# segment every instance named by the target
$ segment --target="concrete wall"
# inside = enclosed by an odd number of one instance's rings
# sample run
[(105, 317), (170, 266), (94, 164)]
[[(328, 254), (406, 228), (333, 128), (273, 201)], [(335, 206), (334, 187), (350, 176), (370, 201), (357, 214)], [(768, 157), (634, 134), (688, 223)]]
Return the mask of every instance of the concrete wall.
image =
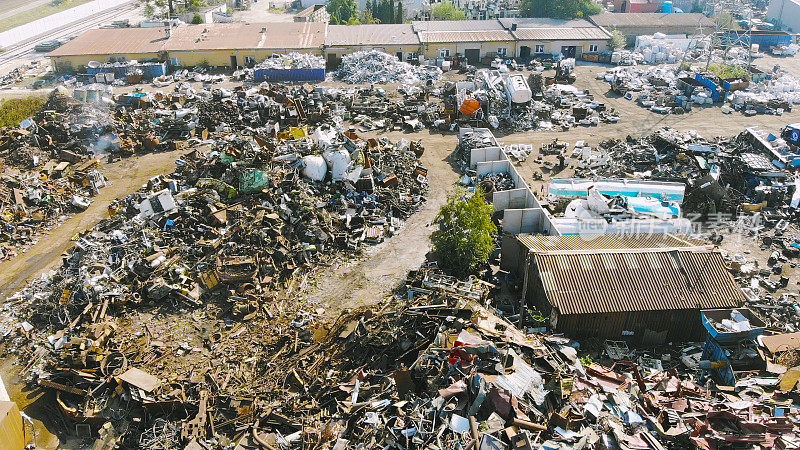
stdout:
[(800, 0), (771, 0), (767, 12), (767, 19), (776, 23), (794, 33), (800, 33)]
[(498, 48), (502, 47), (506, 48), (508, 57), (513, 57), (516, 53), (517, 44), (513, 39), (506, 41), (495, 41), (468, 43), (423, 43), (423, 53), (426, 58), (439, 58), (441, 49), (449, 49), (451, 58), (458, 54), (464, 55), (466, 50), (479, 49), (481, 59), (487, 56), (495, 56), (497, 52)]
[(230, 56), (236, 54), (238, 66), (244, 66), (247, 57), (254, 58), (256, 62), (260, 62), (268, 58), (274, 54), (282, 54), (294, 51), (322, 56), (322, 49), (305, 49), (301, 50), (291, 49), (259, 49), (257, 50), (223, 50), (201, 51), (170, 51), (169, 55), (171, 62), (174, 58), (178, 58), (180, 66), (189, 67), (199, 65), (202, 63), (207, 63), (212, 66), (230, 66), (231, 63)]
[(550, 225), (550, 221), (545, 211), (540, 207), (534, 206), (521, 209), (507, 209), (504, 211), (503, 226), (504, 231), (515, 235), (524, 233), (529, 234), (538, 233), (547, 235), (556, 234), (555, 230)]
[(53, 66), (54, 71), (58, 73), (67, 73), (77, 71), (82, 67), (86, 67), (90, 61), (108, 62), (111, 57), (114, 57), (116, 61), (120, 58), (124, 58), (129, 61), (132, 60), (143, 60), (152, 59), (159, 60), (161, 56), (157, 53), (140, 53), (136, 54), (121, 54), (109, 55), (107, 54), (95, 55), (66, 56), (54, 57), (50, 59)]
[(521, 40), (516, 43), (516, 51), (515, 55), (519, 58), (522, 47), (526, 46), (530, 47), (531, 55), (536, 54), (536, 45), (544, 45), (544, 53), (549, 54), (557, 54), (561, 52), (562, 46), (576, 46), (576, 56), (589, 52), (590, 45), (598, 45), (598, 53), (607, 50), (609, 41), (607, 40), (573, 41), (569, 40), (559, 41), (543, 41)]
[(474, 169), (478, 163), (492, 161), (507, 160), (507, 157), (500, 147), (487, 147), (483, 148), (471, 149), (470, 160), (470, 168)]

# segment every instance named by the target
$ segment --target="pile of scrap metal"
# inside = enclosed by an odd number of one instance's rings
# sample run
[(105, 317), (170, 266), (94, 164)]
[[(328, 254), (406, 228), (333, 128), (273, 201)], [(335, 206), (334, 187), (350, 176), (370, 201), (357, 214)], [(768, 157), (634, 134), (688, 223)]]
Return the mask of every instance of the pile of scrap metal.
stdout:
[(392, 83), (402, 83), (407, 84), (439, 80), (443, 74), (440, 68), (433, 66), (417, 66), (398, 60), (396, 56), (377, 50), (364, 50), (344, 55), (339, 69), (336, 73), (336, 77), (349, 84)]
[[(565, 337), (528, 332), (515, 327), (498, 311), (485, 305), (493, 285), (473, 277), (462, 281), (442, 274), (433, 267), (409, 273), (404, 290), (381, 305), (345, 312), (333, 320), (301, 313), (289, 322), (282, 315), (269, 320), (226, 324), (226, 312), (208, 306), (188, 329), (197, 335), (177, 341), (172, 316), (163, 314), (166, 326), (156, 321), (138, 325), (140, 333), (126, 336), (104, 312), (89, 308), (85, 318), (33, 354), (24, 374), (36, 373), (39, 386), (56, 392), (56, 402), (67, 417), (78, 422), (75, 432), (104, 445), (150, 448), (353, 448), (357, 447), (518, 449), (639, 448), (716, 448), (734, 443), (772, 447), (789, 442), (798, 431), (798, 413), (788, 396), (797, 383), (797, 361), (785, 353), (798, 347), (790, 334), (764, 340), (765, 356), (786, 368), (782, 377), (737, 372), (732, 386), (725, 385), (725, 372), (746, 362), (714, 353), (715, 343), (727, 344), (726, 336), (751, 337), (764, 326), (745, 311), (715, 313), (709, 344), (682, 348), (629, 350), (624, 342), (605, 342), (605, 352), (579, 359), (580, 344)], [(216, 364), (197, 363), (203, 358), (215, 358)]]
[(0, 181), (0, 259), (5, 259), (17, 254), (36, 242), (39, 233), (66, 219), (72, 213), (82, 211), (89, 207), (94, 196), (106, 185), (106, 180), (99, 170), (99, 161), (86, 151), (85, 142), (81, 142), (82, 137), (91, 142), (95, 137), (85, 129), (56, 126), (56, 121), (65, 116), (76, 117), (82, 114), (82, 108), (63, 107), (64, 114), (55, 111), (67, 98), (53, 95), (45, 104), (43, 109), (35, 117), (24, 120), (19, 127), (0, 130), (0, 158), (4, 166)]
[(687, 183), (687, 190), (684, 208), (687, 213), (699, 213), (705, 218), (723, 213), (734, 218), (739, 214), (760, 211), (768, 221), (774, 223), (782, 219), (791, 219), (798, 206), (792, 201), (797, 191), (790, 169), (796, 154), (786, 142), (779, 138), (769, 140), (767, 134), (755, 128), (748, 129), (736, 137), (719, 137), (707, 140), (694, 131), (682, 132), (666, 127), (644, 137), (606, 140), (593, 147), (583, 142), (563, 154), (572, 158), (576, 177), (592, 179), (603, 178), (632, 178), (644, 180)]
[[(253, 395), (251, 379), (230, 372), (210, 387), (211, 374), (196, 373), (197, 366), (230, 357), (229, 369), (247, 365), (253, 348), (277, 331), (268, 319), (282, 317), (288, 331), (307, 322), (295, 305), (276, 304), (276, 298), (300, 290), (312, 269), (390, 237), (424, 201), (427, 190), (426, 170), (417, 163), (423, 149), (418, 143), (390, 143), (387, 138), (365, 140), (325, 125), (308, 137), (305, 129), (289, 129), (278, 138), (229, 137), (211, 140), (179, 159), (174, 174), (151, 179), (146, 187), (114, 205), (116, 213), (79, 237), (58, 270), (45, 274), (8, 300), (4, 324), (30, 337), (30, 342), (8, 334), (25, 359), (24, 380), (56, 392), (59, 408), (78, 425), (78, 434), (111, 421), (115, 435), (129, 446), (151, 448), (148, 439), (173, 439), (151, 435), (173, 429), (160, 420), (176, 421), (174, 438), (185, 442), (223, 424), (228, 419), (206, 417), (206, 401), (221, 401), (218, 389)], [(246, 406), (239, 397), (227, 397), (234, 419)], [(261, 318), (249, 334), (234, 339), (255, 317)], [(236, 434), (234, 425), (224, 433)]]
[[(660, 114), (681, 114), (691, 110), (693, 105), (708, 106), (716, 104), (722, 106), (722, 113), (730, 113), (735, 110), (749, 116), (760, 114), (772, 114), (779, 115), (792, 110), (792, 106), (800, 101), (800, 80), (777, 67), (770, 72), (764, 72), (751, 66), (749, 72), (739, 77), (723, 78), (710, 72), (693, 71), (671, 66), (659, 66), (655, 67), (618, 67), (598, 74), (596, 78), (609, 82), (611, 91), (637, 103), (643, 107)], [(730, 106), (724, 104), (728, 100)]]
[(616, 123), (620, 118), (614, 111), (607, 111), (604, 103), (597, 101), (586, 91), (579, 90), (568, 84), (553, 84), (551, 78), (549, 85), (539, 72), (532, 73), (528, 80), (521, 74), (506, 75), (494, 70), (479, 70), (466, 81), (454, 83), (445, 88), (446, 103), (452, 105), (446, 109), (453, 111), (455, 122), (477, 126), (484, 124), (494, 129), (501, 127), (515, 131), (558, 128), (565, 130), (577, 125), (591, 126), (601, 123)]

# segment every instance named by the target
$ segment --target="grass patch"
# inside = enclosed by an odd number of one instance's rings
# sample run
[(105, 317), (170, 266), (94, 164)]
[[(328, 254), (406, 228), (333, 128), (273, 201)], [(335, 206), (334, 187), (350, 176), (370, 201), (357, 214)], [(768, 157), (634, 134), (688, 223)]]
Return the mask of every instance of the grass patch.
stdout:
[(9, 99), (0, 100), (0, 127), (16, 127), (23, 120), (30, 117), (40, 110), (46, 102), (47, 98), (43, 96), (29, 96), (29, 97)]
[(93, 0), (63, 0), (59, 2), (51, 2), (19, 13), (0, 21), (0, 32), (6, 31), (13, 28), (26, 24), (38, 19), (87, 3)]

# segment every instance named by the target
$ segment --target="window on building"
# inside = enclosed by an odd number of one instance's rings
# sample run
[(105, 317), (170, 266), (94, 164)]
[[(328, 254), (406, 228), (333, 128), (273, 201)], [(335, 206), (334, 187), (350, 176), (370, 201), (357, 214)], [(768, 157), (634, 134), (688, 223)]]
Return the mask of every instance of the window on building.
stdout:
[(500, 56), (506, 56), (507, 54), (507, 48), (503, 47), (501, 47), (497, 49), (497, 54)]
[(535, 53), (543, 53), (545, 52), (544, 45), (542, 44), (537, 44), (535, 47)]
[(440, 57), (445, 58), (450, 57), (450, 49), (440, 49)]
[(590, 44), (592, 45), (589, 45), (589, 52), (598, 52), (598, 45), (594, 44)]

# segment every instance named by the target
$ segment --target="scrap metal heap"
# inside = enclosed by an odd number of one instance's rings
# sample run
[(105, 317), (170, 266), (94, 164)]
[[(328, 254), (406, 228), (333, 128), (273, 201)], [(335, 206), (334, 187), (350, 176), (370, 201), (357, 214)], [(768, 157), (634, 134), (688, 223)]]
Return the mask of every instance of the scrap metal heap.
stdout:
[(466, 81), (449, 84), (444, 90), (447, 109), (455, 112), (455, 122), (463, 124), (486, 124), (493, 129), (502, 128), (517, 131), (526, 131), (540, 129), (555, 129), (568, 130), (575, 126), (594, 126), (600, 123), (617, 123), (621, 117), (612, 110), (606, 110), (605, 104), (596, 100), (586, 91), (580, 90), (569, 84), (568, 80), (558, 80), (558, 74), (553, 78), (545, 79), (540, 72), (533, 72), (527, 80), (520, 74), (506, 75), (496, 70), (479, 70)]
[[(259, 353), (267, 341), (297, 329), (300, 333), (312, 316), (301, 312), (296, 302), (286, 302), (314, 268), (344, 254), (352, 254), (393, 234), (426, 198), (426, 172), (416, 161), (423, 148), (404, 141), (394, 145), (385, 138), (364, 140), (328, 126), (318, 128), (312, 136), (297, 136), (305, 130), (291, 129), (281, 138), (254, 138), (245, 134), (220, 138), (211, 145), (199, 146), (177, 161), (177, 168), (172, 175), (151, 179), (146, 188), (115, 204), (116, 213), (79, 237), (58, 270), (48, 273), (8, 300), (4, 323), (32, 338), (30, 343), (17, 339), (11, 344), (26, 356), (22, 373), (26, 381), (52, 391), (59, 408), (71, 422), (93, 426), (92, 433), (107, 421), (114, 432), (103, 435), (124, 438), (125, 446), (151, 448), (171, 443), (167, 430), (180, 431), (176, 442), (209, 437), (207, 425), (222, 431), (221, 436), (235, 437), (240, 415), (262, 396), (255, 374), (274, 373), (267, 364), (272, 352)], [(232, 417), (206, 420), (206, 407)], [(214, 387), (205, 384), (214, 378)]]
[[(686, 213), (699, 213), (702, 219), (715, 218), (724, 213), (728, 218), (736, 219), (739, 214), (758, 211), (761, 217), (773, 224), (780, 220), (792, 220), (797, 209), (791, 206), (793, 193), (797, 192), (789, 165), (776, 166), (772, 161), (775, 157), (765, 139), (756, 139), (754, 130), (748, 130), (733, 137), (704, 138), (694, 131), (682, 132), (665, 127), (641, 138), (612, 139), (600, 142), (596, 147), (581, 142), (570, 151), (564, 150), (560, 152), (574, 160), (575, 176), (581, 178), (632, 178), (657, 181), (683, 182), (687, 184), (686, 198), (683, 206)], [(788, 161), (793, 153), (789, 152), (782, 157)], [(773, 144), (778, 145), (779, 137)]]
[(691, 110), (693, 106), (721, 106), (724, 114), (739, 111), (748, 116), (759, 114), (779, 114), (792, 111), (792, 107), (800, 102), (800, 79), (790, 75), (778, 66), (773, 67), (771, 71), (765, 72), (752, 67), (749, 74), (731, 78), (723, 78), (713, 73), (672, 66), (658, 66), (654, 67), (618, 67), (598, 73), (597, 78), (609, 82), (610, 90), (654, 112), (664, 114), (682, 114)]
[(364, 50), (352, 53), (343, 56), (340, 67), (336, 74), (337, 78), (347, 83), (354, 84), (379, 83), (401, 83), (408, 84), (440, 79), (442, 75), (442, 70), (434, 66), (417, 66), (398, 60), (396, 56), (377, 50)]
[(36, 241), (39, 233), (66, 219), (70, 214), (85, 210), (91, 203), (92, 199), (107, 182), (98, 169), (99, 161), (85, 149), (96, 141), (97, 137), (105, 128), (102, 122), (107, 113), (88, 108), (59, 94), (53, 94), (34, 117), (24, 120), (19, 128), (8, 128), (0, 130), (0, 159), (3, 169), (0, 183), (0, 259), (5, 259), (23, 252)]
[[(631, 351), (622, 343), (605, 342), (605, 354), (590, 362), (577, 357), (580, 344), (564, 337), (523, 332), (486, 304), (493, 285), (475, 278), (460, 280), (443, 275), (433, 267), (409, 273), (404, 291), (380, 305), (347, 311), (334, 319), (323, 319), (276, 301), (264, 304), (254, 313), (260, 320), (233, 317), (224, 301), (209, 299), (202, 308), (170, 312), (166, 305), (150, 309), (159, 319), (143, 321), (142, 306), (111, 305), (99, 311), (94, 303), (67, 329), (54, 334), (33, 353), (23, 373), (55, 394), (59, 407), (69, 419), (80, 421), (76, 430), (98, 445), (146, 448), (379, 448), (547, 448), (711, 448), (739, 443), (769, 447), (794, 440), (799, 418), (786, 391), (764, 381), (741, 385), (736, 391), (716, 389), (703, 364), (695, 360), (697, 347)], [(242, 285), (230, 284), (218, 297), (239, 298)], [(720, 327), (741, 327), (744, 322), (722, 321)], [(189, 324), (174, 319), (180, 313), (191, 319)]]

